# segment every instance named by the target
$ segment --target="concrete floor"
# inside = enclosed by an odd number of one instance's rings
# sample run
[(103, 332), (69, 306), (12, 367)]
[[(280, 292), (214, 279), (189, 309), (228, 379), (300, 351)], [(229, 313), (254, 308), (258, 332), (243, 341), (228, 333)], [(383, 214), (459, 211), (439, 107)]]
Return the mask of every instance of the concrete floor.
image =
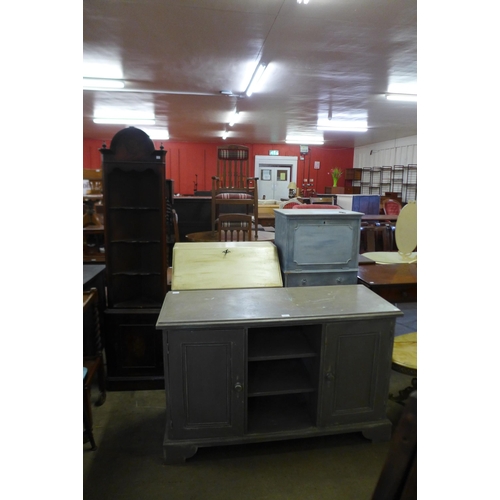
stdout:
[[(372, 443), (359, 433), (265, 443), (202, 448), (183, 465), (164, 465), (162, 451), (165, 414), (165, 391), (108, 392), (104, 406), (93, 408), (94, 434), (99, 449), (91, 452), (89, 444), (83, 444), (83, 500), (118, 500), (216, 500), (310, 500), (321, 499), (355, 500), (370, 499), (386, 458), (390, 442)], [(398, 304), (406, 314), (398, 320), (396, 335), (417, 331), (416, 304)], [(393, 371), (391, 375), (390, 392), (394, 394), (410, 385), (411, 377)], [(387, 406), (388, 419), (396, 426), (403, 407), (389, 400)], [(97, 389), (91, 395), (97, 398)]]

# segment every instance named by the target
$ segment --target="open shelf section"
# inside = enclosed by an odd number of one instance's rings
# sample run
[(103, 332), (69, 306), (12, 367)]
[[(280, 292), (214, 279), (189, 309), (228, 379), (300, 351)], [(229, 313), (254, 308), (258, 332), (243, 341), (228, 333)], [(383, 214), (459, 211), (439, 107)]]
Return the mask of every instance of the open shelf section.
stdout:
[(306, 364), (297, 359), (290, 359), (288, 360), (282, 360), (264, 361), (249, 363), (248, 368), (248, 397), (309, 392), (317, 391), (317, 387), (312, 384), (309, 369)]
[(317, 337), (321, 335), (321, 325), (315, 325), (307, 328), (299, 326), (268, 328), (249, 329), (248, 339), (248, 361), (255, 361), (307, 357), (312, 357), (317, 356), (318, 350), (313, 347), (314, 343), (310, 340), (312, 335)]
[(287, 432), (299, 430), (303, 430), (314, 427), (315, 423), (315, 417), (311, 417), (310, 412), (310, 403), (308, 394), (294, 394), (270, 397), (252, 398), (248, 400), (248, 410), (247, 433), (272, 433)]

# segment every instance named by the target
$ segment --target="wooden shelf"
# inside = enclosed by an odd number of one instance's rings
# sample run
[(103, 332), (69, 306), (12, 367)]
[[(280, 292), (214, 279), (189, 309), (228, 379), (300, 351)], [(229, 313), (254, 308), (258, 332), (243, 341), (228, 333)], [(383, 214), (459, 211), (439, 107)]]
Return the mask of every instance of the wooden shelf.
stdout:
[(307, 357), (317, 357), (317, 353), (311, 346), (301, 328), (297, 327), (291, 327), (284, 329), (274, 329), (271, 331), (264, 329), (252, 330), (249, 332), (248, 351), (248, 361), (254, 361), (292, 358)]
[(289, 394), (296, 393), (313, 392), (317, 390), (310, 382), (309, 374), (304, 364), (299, 360), (295, 359), (283, 360), (265, 361), (249, 363), (248, 370), (248, 397), (271, 395)]
[(269, 397), (251, 398), (248, 402), (248, 417), (247, 432), (251, 434), (287, 432), (314, 428), (314, 420), (309, 413), (307, 395), (297, 395), (288, 395)]

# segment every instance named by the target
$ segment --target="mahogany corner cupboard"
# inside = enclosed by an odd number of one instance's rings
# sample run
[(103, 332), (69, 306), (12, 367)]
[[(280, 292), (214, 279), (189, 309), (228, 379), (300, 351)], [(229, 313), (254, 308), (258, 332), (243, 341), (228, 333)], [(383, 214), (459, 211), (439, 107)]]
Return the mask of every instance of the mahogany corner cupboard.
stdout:
[(194, 455), (199, 447), (308, 437), (361, 431), (370, 440), (390, 440), (391, 423), (386, 414), (395, 323), (402, 311), (361, 285), (182, 291), (170, 292), (166, 295), (156, 326), (163, 336), (166, 401), (166, 425), (163, 446), (165, 463), (170, 464), (181, 462)]
[(165, 190), (165, 150), (155, 150), (154, 144), (144, 131), (132, 126), (118, 132), (113, 138), (109, 149), (104, 147), (100, 150), (102, 157), (107, 297), (108, 308), (105, 313), (104, 332), (107, 363), (107, 378), (108, 388), (118, 389), (163, 387), (163, 367), (161, 347), (161, 336), (154, 326), (167, 290), (167, 228)]

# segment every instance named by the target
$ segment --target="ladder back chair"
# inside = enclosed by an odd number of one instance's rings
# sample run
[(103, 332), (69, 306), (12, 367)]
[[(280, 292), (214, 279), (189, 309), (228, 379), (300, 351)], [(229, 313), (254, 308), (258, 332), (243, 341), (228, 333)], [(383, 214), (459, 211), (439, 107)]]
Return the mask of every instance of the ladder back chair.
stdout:
[(389, 225), (361, 225), (360, 246), (360, 253), (382, 251), (390, 252), (394, 250), (394, 229)]
[(252, 227), (252, 216), (244, 214), (221, 214), (218, 219), (218, 241), (251, 241), (252, 239), (251, 235)]
[(212, 205), (211, 209), (212, 221), (212, 230), (214, 233), (216, 221), (219, 217), (221, 205), (237, 206), (244, 207), (246, 215), (253, 214), (255, 225), (255, 239), (257, 239), (258, 221), (258, 199), (257, 178), (250, 175), (249, 156), (249, 148), (244, 146), (234, 145), (228, 145), (230, 146), (218, 147), (217, 168), (217, 175), (212, 177)]
[(402, 206), (400, 202), (396, 200), (392, 199), (387, 199), (383, 201), (383, 210), (385, 215), (398, 215), (401, 211)]

